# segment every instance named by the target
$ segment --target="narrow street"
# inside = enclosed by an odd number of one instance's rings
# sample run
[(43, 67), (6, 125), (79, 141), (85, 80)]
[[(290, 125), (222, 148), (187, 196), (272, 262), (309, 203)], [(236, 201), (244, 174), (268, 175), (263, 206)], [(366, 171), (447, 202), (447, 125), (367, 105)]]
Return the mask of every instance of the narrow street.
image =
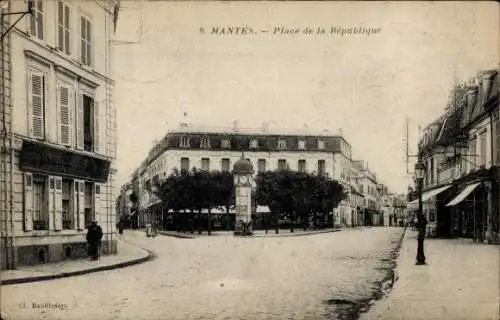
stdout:
[[(270, 238), (235, 238), (231, 236), (204, 237), (199, 239), (181, 239), (163, 236), (148, 238), (140, 231), (127, 231), (123, 236), (126, 240), (156, 253), (158, 258), (140, 265), (64, 279), (27, 284), (4, 286), (2, 290), (2, 308), (9, 319), (249, 319), (346, 319), (353, 316), (358, 303), (371, 299), (390, 269), (392, 251), (397, 247), (403, 232), (402, 228), (365, 228), (311, 236)], [(43, 304), (53, 304), (49, 308)]]

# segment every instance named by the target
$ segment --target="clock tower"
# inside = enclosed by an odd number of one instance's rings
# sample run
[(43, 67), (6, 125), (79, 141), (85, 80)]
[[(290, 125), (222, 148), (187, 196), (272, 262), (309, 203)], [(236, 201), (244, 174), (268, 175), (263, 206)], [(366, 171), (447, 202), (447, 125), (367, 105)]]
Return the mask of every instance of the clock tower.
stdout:
[(252, 192), (255, 188), (256, 185), (253, 176), (254, 170), (250, 161), (244, 158), (242, 153), (242, 158), (237, 161), (233, 166), (233, 170), (235, 189), (235, 225), (234, 236), (250, 236), (253, 234), (252, 229), (252, 221), (251, 217), (252, 211)]

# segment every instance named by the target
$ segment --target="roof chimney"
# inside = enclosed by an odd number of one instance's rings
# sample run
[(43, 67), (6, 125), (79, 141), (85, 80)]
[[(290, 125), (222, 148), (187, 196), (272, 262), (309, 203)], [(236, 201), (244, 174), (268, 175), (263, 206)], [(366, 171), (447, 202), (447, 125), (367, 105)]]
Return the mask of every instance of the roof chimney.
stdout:
[(267, 133), (269, 130), (269, 122), (263, 122), (261, 128), (264, 133)]
[(338, 129), (338, 133), (342, 138), (343, 136), (343, 129), (341, 128)]
[(233, 122), (233, 130), (234, 132), (238, 132), (239, 131), (238, 126), (238, 122), (239, 121), (235, 120)]

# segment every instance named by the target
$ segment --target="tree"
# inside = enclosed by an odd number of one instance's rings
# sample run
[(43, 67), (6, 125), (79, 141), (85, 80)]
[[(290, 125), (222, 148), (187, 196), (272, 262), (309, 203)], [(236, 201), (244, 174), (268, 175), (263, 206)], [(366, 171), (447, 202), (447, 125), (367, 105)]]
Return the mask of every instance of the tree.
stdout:
[(317, 213), (329, 214), (346, 196), (342, 186), (337, 181), (331, 180), (326, 177), (314, 175), (306, 173), (287, 170), (260, 173), (257, 177), (257, 203), (268, 206), (273, 213), (280, 212), (291, 218), (291, 227), (290, 231), (293, 232), (298, 217), (300, 217), (303, 223), (305, 229), (307, 222), (311, 216), (315, 219)]

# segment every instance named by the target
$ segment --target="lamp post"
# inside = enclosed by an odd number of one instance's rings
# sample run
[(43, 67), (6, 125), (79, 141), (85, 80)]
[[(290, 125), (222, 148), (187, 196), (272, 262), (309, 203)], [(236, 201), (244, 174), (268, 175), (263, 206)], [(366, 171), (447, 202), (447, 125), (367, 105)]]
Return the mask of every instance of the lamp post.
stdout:
[(418, 237), (418, 244), (416, 260), (416, 265), (426, 265), (426, 260), (424, 252), (424, 242), (426, 230), (427, 220), (423, 213), (422, 206), (422, 199), (423, 179), (425, 172), (425, 167), (421, 160), (419, 159), (415, 166), (415, 174), (418, 185), (418, 195), (419, 199), (418, 204), (417, 223)]

